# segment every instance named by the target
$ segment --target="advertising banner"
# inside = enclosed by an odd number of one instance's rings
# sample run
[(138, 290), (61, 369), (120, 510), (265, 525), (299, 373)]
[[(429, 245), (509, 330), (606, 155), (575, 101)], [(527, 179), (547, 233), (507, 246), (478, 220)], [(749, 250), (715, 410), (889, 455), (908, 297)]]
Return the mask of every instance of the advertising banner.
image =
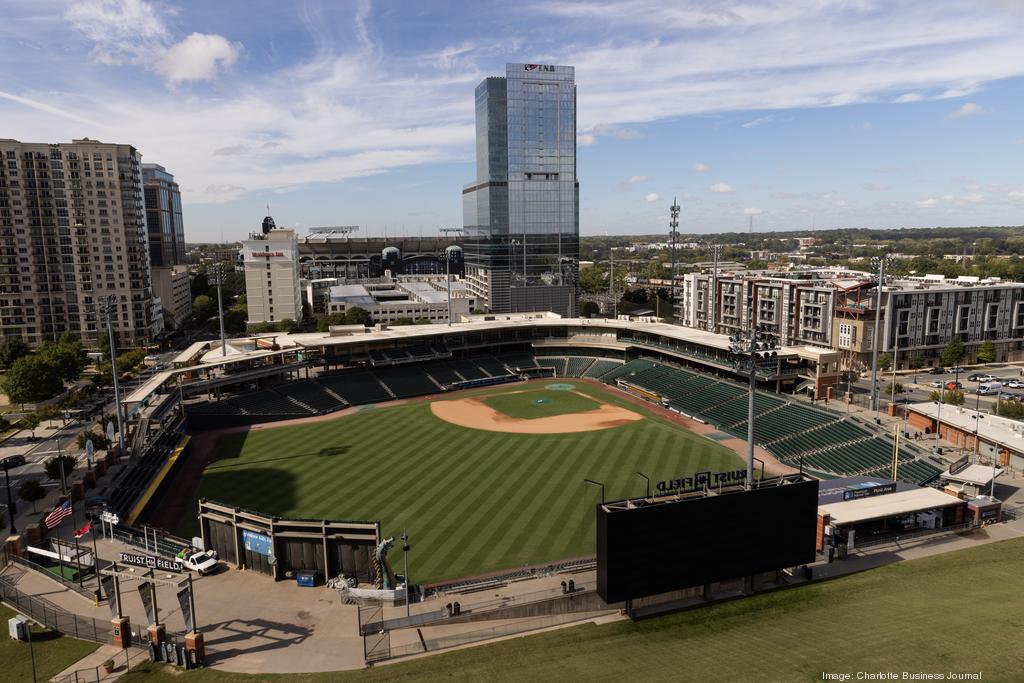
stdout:
[(115, 579), (111, 576), (102, 576), (101, 579), (103, 594), (107, 596), (109, 605), (111, 612), (111, 618), (118, 618), (118, 611), (117, 594), (115, 590)]
[(141, 582), (138, 588), (147, 618), (150, 625), (157, 622), (154, 606), (154, 597), (153, 593), (155, 586), (149, 582)]
[(190, 591), (187, 587), (177, 593), (177, 597), (182, 614), (184, 618), (186, 630), (187, 633), (194, 631), (194, 625), (192, 622), (192, 613), (190, 607), (190, 599), (189, 595)]

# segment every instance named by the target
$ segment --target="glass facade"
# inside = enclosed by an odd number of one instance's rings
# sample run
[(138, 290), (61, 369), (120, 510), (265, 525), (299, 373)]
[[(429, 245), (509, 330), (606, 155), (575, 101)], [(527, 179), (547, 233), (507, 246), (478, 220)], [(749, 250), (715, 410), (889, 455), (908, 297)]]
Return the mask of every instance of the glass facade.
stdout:
[(175, 181), (173, 175), (157, 164), (143, 164), (144, 195), (151, 266), (167, 266), (183, 264), (185, 260), (185, 244), (179, 186)]
[(579, 247), (578, 185), (576, 175), (574, 67), (530, 64), (507, 64), (505, 78), (487, 78), (476, 88), (477, 180), (463, 188), (467, 282), (485, 301), (493, 312), (548, 310), (575, 316)]

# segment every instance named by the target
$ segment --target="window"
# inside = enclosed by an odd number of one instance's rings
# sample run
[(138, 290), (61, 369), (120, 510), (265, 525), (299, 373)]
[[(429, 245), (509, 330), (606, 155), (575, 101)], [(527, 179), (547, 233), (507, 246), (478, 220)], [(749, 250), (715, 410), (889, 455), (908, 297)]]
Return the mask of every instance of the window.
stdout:
[(967, 332), (970, 324), (970, 305), (959, 305), (958, 310), (956, 332), (959, 333)]
[(939, 333), (939, 322), (941, 311), (941, 307), (932, 307), (928, 309), (926, 326), (927, 334), (932, 335)]
[(997, 328), (998, 323), (999, 303), (990, 303), (986, 305), (985, 330), (987, 331), (991, 331)]
[(908, 335), (909, 327), (910, 309), (903, 309), (898, 311), (897, 312), (897, 336), (903, 337)]
[(1015, 305), (1015, 314), (1014, 316), (1015, 320), (1014, 327), (1019, 328), (1024, 327), (1024, 302), (1017, 302)]

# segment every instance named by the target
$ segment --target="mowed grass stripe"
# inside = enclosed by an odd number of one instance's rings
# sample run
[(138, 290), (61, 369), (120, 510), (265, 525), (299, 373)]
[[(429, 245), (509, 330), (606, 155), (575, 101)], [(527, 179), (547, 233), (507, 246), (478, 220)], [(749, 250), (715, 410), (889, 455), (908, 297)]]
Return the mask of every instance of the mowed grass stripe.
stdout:
[[(731, 451), (658, 419), (647, 419), (607, 430), (563, 435), (506, 434), (458, 427), (434, 418), (428, 403), (368, 409), (323, 423), (256, 431), (223, 439), (216, 446), (222, 458), (211, 464), (199, 490), (201, 496), (272, 514), (300, 517), (381, 520), (383, 533), (396, 536), (407, 526), (416, 545), (415, 581), (428, 582), (594, 553), (593, 508), (599, 491), (582, 483), (584, 476), (606, 482), (609, 499), (641, 493), (642, 481), (632, 473), (639, 468), (655, 480), (703, 469), (730, 469), (740, 462)], [(617, 396), (581, 383), (578, 389), (595, 399), (644, 412)], [(521, 386), (479, 391), (477, 395), (518, 390)]]

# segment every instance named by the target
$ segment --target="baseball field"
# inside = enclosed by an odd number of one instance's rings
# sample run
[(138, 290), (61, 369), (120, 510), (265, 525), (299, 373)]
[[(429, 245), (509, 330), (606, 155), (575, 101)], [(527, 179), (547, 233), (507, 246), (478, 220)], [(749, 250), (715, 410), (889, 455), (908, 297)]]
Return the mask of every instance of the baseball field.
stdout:
[[(381, 521), (385, 535), (399, 536), (406, 527), (410, 536), (410, 576), (418, 584), (472, 576), (529, 565), (594, 554), (594, 509), (602, 491), (583, 482), (585, 478), (604, 483), (608, 500), (643, 494), (646, 486), (638, 470), (655, 481), (694, 472), (730, 470), (742, 463), (733, 451), (680, 427), (598, 385), (579, 381), (561, 385), (543, 381), (480, 390), (399, 405), (370, 407), (337, 418), (222, 435), (214, 447), (215, 460), (205, 469), (197, 496), (280, 516)], [(188, 535), (195, 530), (194, 512), (189, 513), (178, 531)]]

